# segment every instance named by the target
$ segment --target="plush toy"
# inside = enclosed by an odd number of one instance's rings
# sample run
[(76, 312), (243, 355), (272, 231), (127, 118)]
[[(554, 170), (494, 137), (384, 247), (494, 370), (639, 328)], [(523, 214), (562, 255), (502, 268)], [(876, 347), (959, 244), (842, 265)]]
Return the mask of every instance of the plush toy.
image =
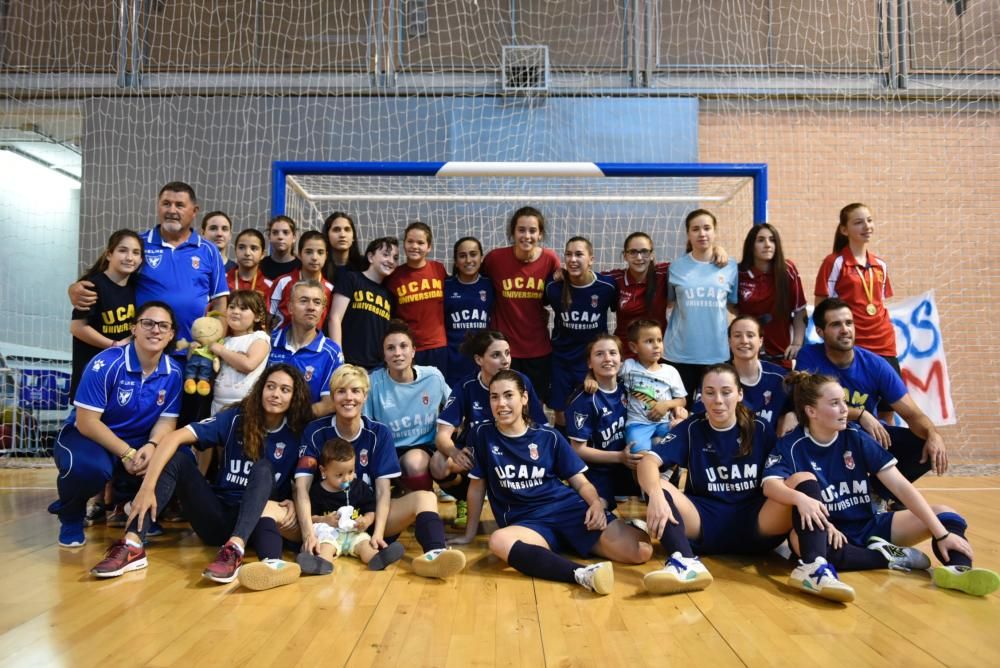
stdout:
[(353, 517), (355, 509), (350, 505), (341, 506), (337, 511), (339, 518), (337, 528), (342, 531), (354, 531), (358, 525)]
[(220, 368), (220, 359), (210, 350), (211, 344), (224, 340), (226, 328), (222, 313), (212, 312), (195, 320), (190, 330), (194, 343), (181, 339), (175, 344), (178, 350), (188, 349), (188, 359), (185, 369), (185, 380), (183, 388), (185, 393), (206, 396), (211, 393), (213, 378)]

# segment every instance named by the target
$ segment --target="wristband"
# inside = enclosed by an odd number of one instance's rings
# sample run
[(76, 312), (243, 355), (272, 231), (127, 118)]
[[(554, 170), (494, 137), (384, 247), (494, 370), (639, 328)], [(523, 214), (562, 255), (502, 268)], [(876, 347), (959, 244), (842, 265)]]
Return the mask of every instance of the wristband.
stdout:
[(151, 439), (146, 441), (146, 444), (150, 444), (154, 446), (155, 447), (153, 448), (158, 447), (158, 443), (155, 441)]
[(942, 536), (943, 537), (937, 538), (932, 537), (932, 541), (935, 542), (939, 542), (947, 538), (951, 535), (952, 535), (951, 532), (945, 532), (947, 533)]
[(860, 421), (866, 411), (864, 404), (860, 408), (860, 412), (858, 416), (858, 421)]

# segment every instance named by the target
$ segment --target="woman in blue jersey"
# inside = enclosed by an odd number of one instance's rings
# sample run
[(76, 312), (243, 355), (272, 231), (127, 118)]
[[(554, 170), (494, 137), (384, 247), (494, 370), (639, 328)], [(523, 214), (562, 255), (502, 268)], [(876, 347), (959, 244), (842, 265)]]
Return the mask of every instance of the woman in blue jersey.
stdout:
[(607, 511), (597, 491), (583, 473), (588, 468), (562, 436), (552, 428), (532, 425), (528, 410), (529, 398), (522, 376), (511, 370), (502, 370), (494, 376), (489, 386), (490, 406), (495, 420), (476, 426), (468, 437), (474, 458), (469, 494), (470, 512), (466, 533), (454, 543), (469, 543), (475, 538), (485, 496), (488, 490), (492, 511), (500, 528), (489, 536), (490, 551), (522, 573), (534, 577), (580, 585), (603, 596), (611, 592), (614, 580), (612, 564), (607, 561), (587, 566), (576, 563), (556, 552), (570, 548), (582, 556), (594, 555), (629, 564), (645, 563), (652, 554), (652, 547), (645, 534), (617, 519)]
[(626, 414), (626, 387), (617, 381), (622, 359), (621, 341), (615, 336), (603, 332), (586, 347), (588, 366), (597, 386), (595, 393), (581, 391), (571, 398), (567, 411), (566, 435), (577, 453), (588, 465), (586, 476), (595, 487), (606, 508), (615, 510), (615, 496), (630, 496), (638, 493), (634, 472), (641, 458), (641, 454), (631, 454), (626, 446), (625, 432)]
[(140, 305), (131, 329), (132, 342), (122, 347), (107, 348), (96, 355), (85, 368), (74, 401), (74, 407), (55, 441), (54, 458), (58, 471), (57, 486), (59, 499), (49, 506), (49, 512), (58, 515), (60, 521), (59, 544), (64, 547), (80, 547), (86, 543), (83, 526), (87, 500), (102, 490), (111, 478), (141, 475), (146, 471), (157, 441), (173, 430), (179, 410), (180, 389), (182, 381), (180, 367), (167, 355), (172, 348), (177, 327), (173, 310), (163, 302), (151, 301)]
[[(706, 412), (695, 414), (673, 428), (663, 441), (655, 444), (638, 465), (639, 484), (648, 496), (647, 521), (651, 537), (659, 538), (669, 556), (663, 567), (644, 576), (644, 585), (649, 592), (666, 594), (702, 589), (712, 583), (712, 577), (696, 555), (723, 553), (767, 553), (781, 543), (791, 527), (790, 508), (764, 498), (761, 489), (761, 481), (767, 457), (774, 444), (773, 432), (742, 403), (743, 393), (736, 370), (729, 364), (710, 365), (702, 378), (701, 390)], [(684, 493), (660, 476), (660, 471), (675, 465), (689, 470)]]
[[(743, 392), (743, 403), (779, 436), (794, 428), (796, 421), (789, 396), (784, 383), (787, 370), (780, 366), (760, 359), (759, 355), (763, 344), (762, 327), (757, 319), (750, 315), (739, 315), (729, 324), (728, 337), (733, 367), (738, 371)], [(698, 392), (692, 412), (702, 412), (706, 411)]]
[(694, 395), (700, 384), (700, 378), (708, 365), (724, 362), (729, 358), (726, 331), (728, 320), (727, 310), (734, 311), (738, 298), (737, 284), (738, 278), (736, 262), (729, 260), (722, 268), (712, 263), (717, 229), (716, 217), (708, 210), (698, 209), (688, 214), (685, 220), (687, 235), (687, 254), (676, 260), (670, 265), (668, 296), (672, 309), (664, 339), (664, 357), (680, 374), (688, 395), (688, 409), (692, 408)]
[[(294, 526), (294, 511), (289, 503), (269, 499), (288, 499), (301, 435), (311, 415), (310, 392), (300, 372), (289, 364), (280, 364), (269, 367), (242, 401), (201, 422), (192, 423), (165, 436), (157, 446), (140, 489), (133, 502), (125, 535), (110, 547), (105, 558), (90, 571), (99, 578), (115, 577), (148, 566), (143, 539), (150, 522), (176, 492), (195, 533), (208, 545), (222, 545), (215, 560), (202, 572), (205, 578), (222, 583), (232, 582), (239, 573), (246, 545), (250, 542), (262, 560), (273, 559), (273, 569), (289, 567), (292, 580), (298, 573), (297, 565), (280, 563), (282, 540), (278, 528)], [(202, 476), (191, 453), (179, 448), (188, 444), (202, 450), (220, 447), (221, 456), (215, 481), (211, 484)]]
[(465, 566), (465, 556), (461, 551), (447, 549), (443, 524), (437, 510), (437, 498), (433, 492), (422, 490), (412, 491), (399, 498), (391, 498), (391, 480), (400, 477), (401, 471), (391, 431), (387, 426), (363, 415), (362, 410), (371, 386), (367, 373), (359, 366), (347, 364), (338, 368), (331, 378), (330, 386), (334, 407), (334, 415), (315, 420), (307, 426), (303, 440), (304, 449), (295, 472), (295, 506), (303, 542), (302, 551), (308, 554), (318, 554), (319, 545), (313, 528), (310, 490), (325, 442), (339, 438), (351, 443), (355, 451), (356, 477), (373, 489), (375, 497), (375, 522), (367, 528), (371, 536), (369, 543), (374, 550), (385, 550), (394, 537), (410, 526), (414, 526), (414, 535), (424, 552), (412, 562), (413, 572), (422, 577), (445, 578), (460, 572)]
[[(788, 581), (795, 588), (843, 603), (854, 599), (854, 589), (839, 580), (837, 570), (897, 569), (906, 571), (931, 567), (929, 557), (909, 546), (931, 538), (933, 552), (943, 566), (933, 569), (932, 577), (936, 586), (984, 596), (1000, 588), (1000, 577), (995, 572), (972, 567), (973, 550), (965, 537), (967, 522), (949, 506), (929, 505), (922, 495), (897, 469), (895, 457), (855, 424), (848, 424), (844, 390), (833, 377), (794, 371), (789, 375), (800, 426), (781, 439), (768, 461), (764, 477), (764, 493), (771, 499), (796, 508), (793, 512), (794, 531), (790, 543), (801, 559)], [(873, 478), (877, 478), (906, 506), (907, 510), (875, 514), (871, 494)], [(799, 508), (813, 506), (813, 513), (800, 513)]]
[(607, 333), (608, 311), (617, 308), (618, 290), (615, 282), (593, 272), (593, 245), (584, 237), (574, 236), (566, 244), (562, 280), (549, 279), (545, 285), (544, 301), (553, 311), (555, 315), (552, 337), (552, 381), (548, 405), (554, 412), (555, 427), (563, 431), (566, 425), (565, 410), (570, 395), (582, 382), (587, 373), (586, 346), (597, 334)]
[(461, 347), (466, 338), (477, 331), (486, 329), (493, 311), (495, 294), (492, 282), (480, 273), (484, 253), (480, 241), (474, 237), (461, 237), (453, 246), (453, 271), (444, 284), (444, 312), (448, 354), (448, 372), (445, 379), (451, 387), (478, 370), (472, 359), (461, 352)]
[[(496, 373), (511, 368), (510, 346), (504, 334), (494, 330), (481, 330), (466, 339), (462, 346), (462, 353), (472, 359), (479, 370), (452, 387), (452, 392), (439, 416), (435, 440), (437, 451), (431, 459), (430, 474), (441, 488), (458, 500), (454, 525), (459, 528), (465, 528), (467, 519), (466, 495), (468, 482), (467, 474), (473, 463), (471, 450), (465, 444), (466, 435), (476, 425), (494, 419), (489, 404), (489, 384)], [(529, 396), (529, 408), (532, 419), (538, 424), (545, 424), (547, 419), (543, 407), (526, 375), (524, 380)]]
[(414, 366), (415, 348), (413, 337), (407, 324), (400, 320), (391, 320), (383, 341), (385, 367), (372, 372), (370, 378), (371, 386), (363, 409), (364, 415), (390, 427), (403, 476), (398, 480), (406, 490), (413, 491), (434, 489), (428, 467), (434, 452), (438, 413), (451, 392), (442, 374), (435, 366)]

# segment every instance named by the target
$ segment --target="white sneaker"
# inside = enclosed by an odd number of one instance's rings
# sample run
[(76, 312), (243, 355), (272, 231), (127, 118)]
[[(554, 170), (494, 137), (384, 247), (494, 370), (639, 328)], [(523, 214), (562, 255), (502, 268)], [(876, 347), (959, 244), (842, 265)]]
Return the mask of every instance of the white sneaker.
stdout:
[(807, 564), (800, 561), (789, 577), (788, 583), (797, 589), (831, 600), (841, 602), (852, 602), (855, 597), (854, 589), (849, 585), (840, 581), (835, 569), (823, 557), (817, 557), (814, 562)]
[(626, 524), (635, 528), (649, 535), (649, 530), (646, 521), (636, 518), (626, 519), (625, 522)]
[(915, 548), (898, 546), (876, 536), (871, 536), (868, 541), (867, 548), (881, 553), (888, 561), (888, 569), (909, 572), (913, 570), (926, 570), (932, 565), (928, 556)]
[(589, 590), (601, 595), (607, 595), (612, 592), (614, 584), (614, 574), (611, 562), (602, 562), (581, 568), (575, 569), (574, 574), (577, 583)]
[(654, 594), (670, 594), (702, 590), (712, 583), (713, 578), (707, 569), (697, 557), (683, 557), (679, 552), (675, 552), (669, 558), (661, 569), (647, 573), (642, 580), (646, 590)]
[(447, 492), (442, 488), (438, 487), (436, 491), (437, 497), (439, 502), (444, 503), (455, 503), (457, 499), (452, 495)]

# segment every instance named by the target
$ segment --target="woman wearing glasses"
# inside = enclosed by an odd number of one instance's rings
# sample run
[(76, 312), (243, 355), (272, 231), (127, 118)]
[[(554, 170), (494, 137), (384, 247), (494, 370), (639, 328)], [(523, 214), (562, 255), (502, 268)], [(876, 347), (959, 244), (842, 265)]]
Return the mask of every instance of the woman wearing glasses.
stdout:
[[(628, 329), (630, 324), (637, 319), (647, 319), (657, 323), (662, 331), (667, 331), (667, 284), (669, 268), (669, 262), (656, 263), (652, 239), (645, 232), (633, 232), (626, 237), (623, 249), (623, 257), (627, 266), (622, 269), (615, 269), (605, 274), (616, 283), (619, 295), (614, 334), (622, 341), (628, 340)], [(624, 354), (626, 358), (635, 358), (635, 353), (627, 346)]]
[(83, 525), (87, 500), (101, 490), (114, 474), (140, 475), (144, 473), (159, 438), (173, 431), (178, 413), (182, 376), (180, 366), (166, 354), (173, 346), (177, 322), (172, 309), (164, 302), (150, 301), (140, 306), (132, 330), (132, 342), (126, 346), (109, 348), (96, 355), (84, 370), (71, 412), (57, 438), (53, 455), (58, 469), (57, 486), (59, 497), (48, 509), (60, 518), (59, 544), (64, 547), (79, 547), (85, 544)]

